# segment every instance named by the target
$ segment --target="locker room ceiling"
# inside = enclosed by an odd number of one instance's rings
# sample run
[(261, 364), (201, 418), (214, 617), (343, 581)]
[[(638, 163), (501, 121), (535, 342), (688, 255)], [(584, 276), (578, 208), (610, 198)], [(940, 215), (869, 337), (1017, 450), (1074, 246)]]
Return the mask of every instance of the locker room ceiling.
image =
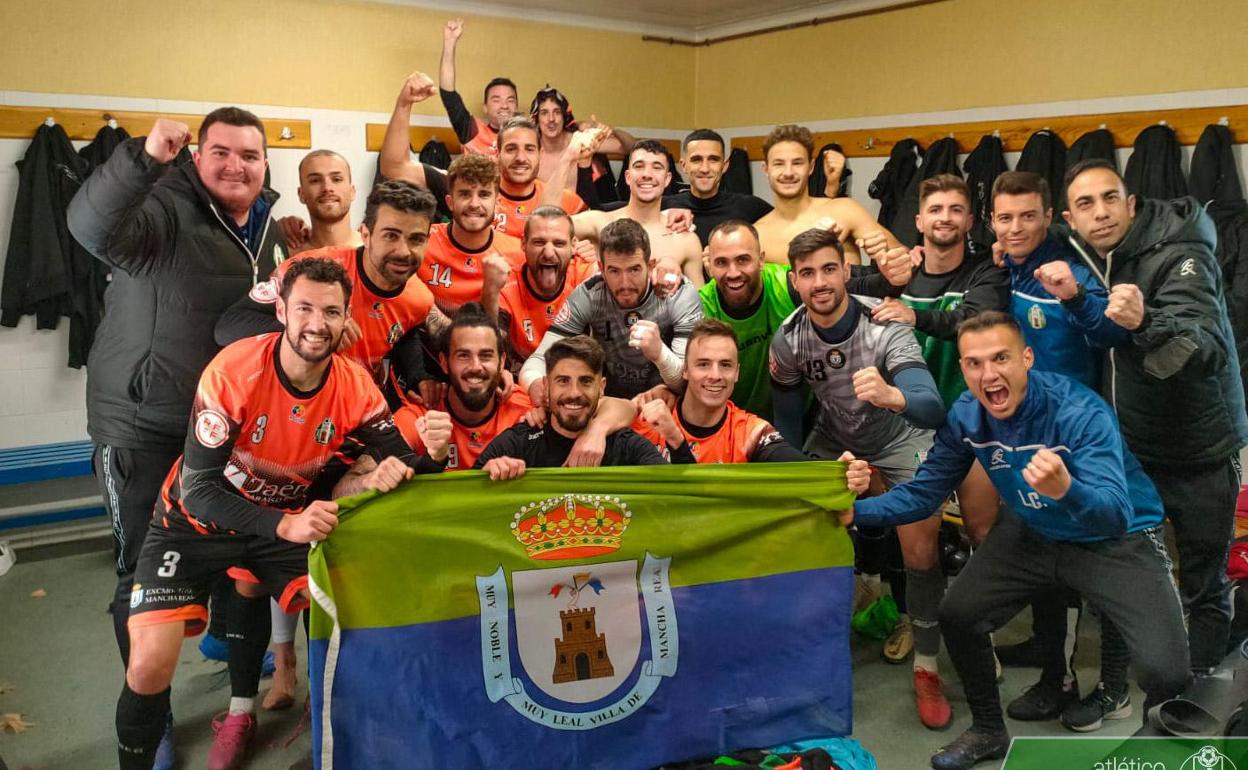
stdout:
[(458, 13), (499, 16), (616, 30), (698, 41), (794, 23), (808, 22), (816, 18), (823, 20), (933, 2), (942, 0), (774, 0), (762, 4), (756, 0), (490, 0), (486, 2), (458, 2), (451, 4), (434, 0), (382, 0), (389, 2), (437, 9), (451, 16)]

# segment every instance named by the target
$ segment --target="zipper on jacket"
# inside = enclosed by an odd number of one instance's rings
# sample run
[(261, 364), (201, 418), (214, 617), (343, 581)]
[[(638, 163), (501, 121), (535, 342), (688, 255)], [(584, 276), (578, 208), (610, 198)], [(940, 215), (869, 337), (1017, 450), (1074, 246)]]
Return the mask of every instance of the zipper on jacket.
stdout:
[[(247, 245), (237, 234), (233, 228), (229, 226), (219, 212), (214, 203), (210, 203), (210, 207), (216, 217), (234, 239), (243, 249), (247, 255), (251, 263), (252, 269), (252, 287), (254, 288), (258, 282), (258, 258), (250, 249)], [(262, 247), (271, 221), (271, 217), (266, 217), (265, 223), (262, 229), (260, 241)]]
[[(1069, 236), (1068, 240), (1084, 262), (1097, 277), (1108, 292), (1112, 288), (1107, 276), (1112, 272), (1112, 262), (1113, 250), (1107, 253), (1106, 268), (1103, 273), (1073, 236)], [(1117, 416), (1118, 412), (1116, 401), (1116, 363), (1115, 348), (1110, 347), (1108, 351), (1111, 371), (1110, 388), (1110, 403)]]

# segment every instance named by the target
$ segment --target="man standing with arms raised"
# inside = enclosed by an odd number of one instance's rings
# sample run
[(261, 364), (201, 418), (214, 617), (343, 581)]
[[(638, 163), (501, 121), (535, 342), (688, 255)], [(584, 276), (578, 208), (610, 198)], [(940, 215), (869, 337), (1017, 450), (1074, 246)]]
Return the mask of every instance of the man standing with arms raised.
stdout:
[(464, 23), (461, 18), (446, 22), (439, 71), (439, 89), (444, 107), (465, 152), (483, 154), (493, 157), (498, 156), (497, 135), (502, 125), (518, 112), (518, 97), (515, 85), (509, 78), (495, 77), (484, 87), (483, 119), (470, 114), (461, 96), (456, 90), (456, 75), (455, 54), (458, 41), (463, 33)]

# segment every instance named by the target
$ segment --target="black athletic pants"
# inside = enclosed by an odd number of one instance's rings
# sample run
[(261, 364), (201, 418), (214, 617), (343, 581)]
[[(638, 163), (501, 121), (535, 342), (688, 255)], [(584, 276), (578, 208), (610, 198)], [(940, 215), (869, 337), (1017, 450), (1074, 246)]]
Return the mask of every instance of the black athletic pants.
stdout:
[(1091, 543), (1052, 542), (1034, 532), (1013, 514), (1006, 510), (944, 597), (938, 615), (947, 650), (963, 684), (976, 729), (1001, 730), (1004, 726), (989, 633), (1006, 624), (1040, 591), (1074, 589), (1118, 627), (1132, 654), (1141, 688), (1147, 693), (1146, 708), (1184, 690), (1190, 677), (1186, 639), (1178, 597), (1158, 529), (1127, 535), (1120, 539)]

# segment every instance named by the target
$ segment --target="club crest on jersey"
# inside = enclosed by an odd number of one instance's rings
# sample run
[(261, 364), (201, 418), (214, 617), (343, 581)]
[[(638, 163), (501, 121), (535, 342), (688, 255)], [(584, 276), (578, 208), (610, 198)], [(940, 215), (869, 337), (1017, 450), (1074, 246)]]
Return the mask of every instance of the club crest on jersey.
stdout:
[(306, 408), (303, 404), (296, 404), (292, 407), (289, 419), (296, 424), (304, 424), (305, 420)]
[(1047, 319), (1043, 311), (1039, 305), (1032, 305), (1027, 314), (1028, 323), (1034, 329), (1039, 330), (1044, 329), (1047, 325)]
[(279, 290), (275, 280), (267, 280), (256, 284), (249, 292), (249, 298), (258, 303), (265, 304), (270, 304), (275, 303), (279, 295)]
[(833, 348), (826, 353), (825, 358), (827, 366), (834, 369), (840, 369), (846, 364), (846, 358), (843, 352), (838, 349)]
[[(557, 562), (605, 556), (619, 550), (632, 516), (627, 503), (615, 496), (566, 494), (522, 506), (511, 524), (512, 535), (536, 568), (507, 573), (501, 565), (492, 575), (476, 577), (480, 609), (480, 643), (486, 693), (492, 704), (504, 701), (519, 714), (547, 729), (586, 731), (630, 718), (645, 705), (663, 682), (676, 675), (679, 646), (677, 620), (670, 579), (671, 560), (646, 553), (643, 560), (631, 559), (583, 565)], [(514, 607), (514, 640), (511, 635), (509, 607)], [(523, 669), (524, 678), (512, 674), (515, 666)]]
[(552, 318), (557, 312), (555, 304), (550, 304), (546, 306), (545, 312), (548, 319)]
[(1001, 448), (995, 448), (990, 455), (990, 470), (994, 470), (1007, 469), (1011, 467), (1004, 457), (1004, 450)]
[(229, 437), (229, 427), (226, 418), (218, 412), (210, 409), (203, 409), (197, 415), (195, 425), (195, 434), (198, 441), (204, 446), (210, 448), (216, 448), (222, 446)]
[(630, 328), (636, 324), (641, 319), (640, 314), (636, 311), (630, 311), (626, 316), (626, 325)]
[(466, 256), (464, 262), (464, 266), (466, 270), (471, 271), (475, 271), (477, 268), (477, 266), (475, 258), (471, 256)]
[(382, 313), (383, 306), (382, 302), (376, 302), (372, 304), (368, 315), (371, 318), (377, 320), (383, 319), (383, 311)]
[(388, 344), (392, 346), (396, 344), (402, 337), (404, 332), (402, 325), (396, 322), (390, 328), (387, 337)]
[(318, 426), (314, 434), (314, 439), (316, 443), (323, 445), (328, 445), (332, 440), (336, 433), (336, 428), (331, 418), (326, 417)]
[(130, 608), (133, 609), (138, 607), (142, 603), (144, 595), (144, 590), (142, 585), (138, 583), (135, 583), (132, 588), (130, 600)]
[(475, 445), (479, 445), (481, 441), (481, 432), (478, 430), (472, 430), (469, 434), (470, 443)]

